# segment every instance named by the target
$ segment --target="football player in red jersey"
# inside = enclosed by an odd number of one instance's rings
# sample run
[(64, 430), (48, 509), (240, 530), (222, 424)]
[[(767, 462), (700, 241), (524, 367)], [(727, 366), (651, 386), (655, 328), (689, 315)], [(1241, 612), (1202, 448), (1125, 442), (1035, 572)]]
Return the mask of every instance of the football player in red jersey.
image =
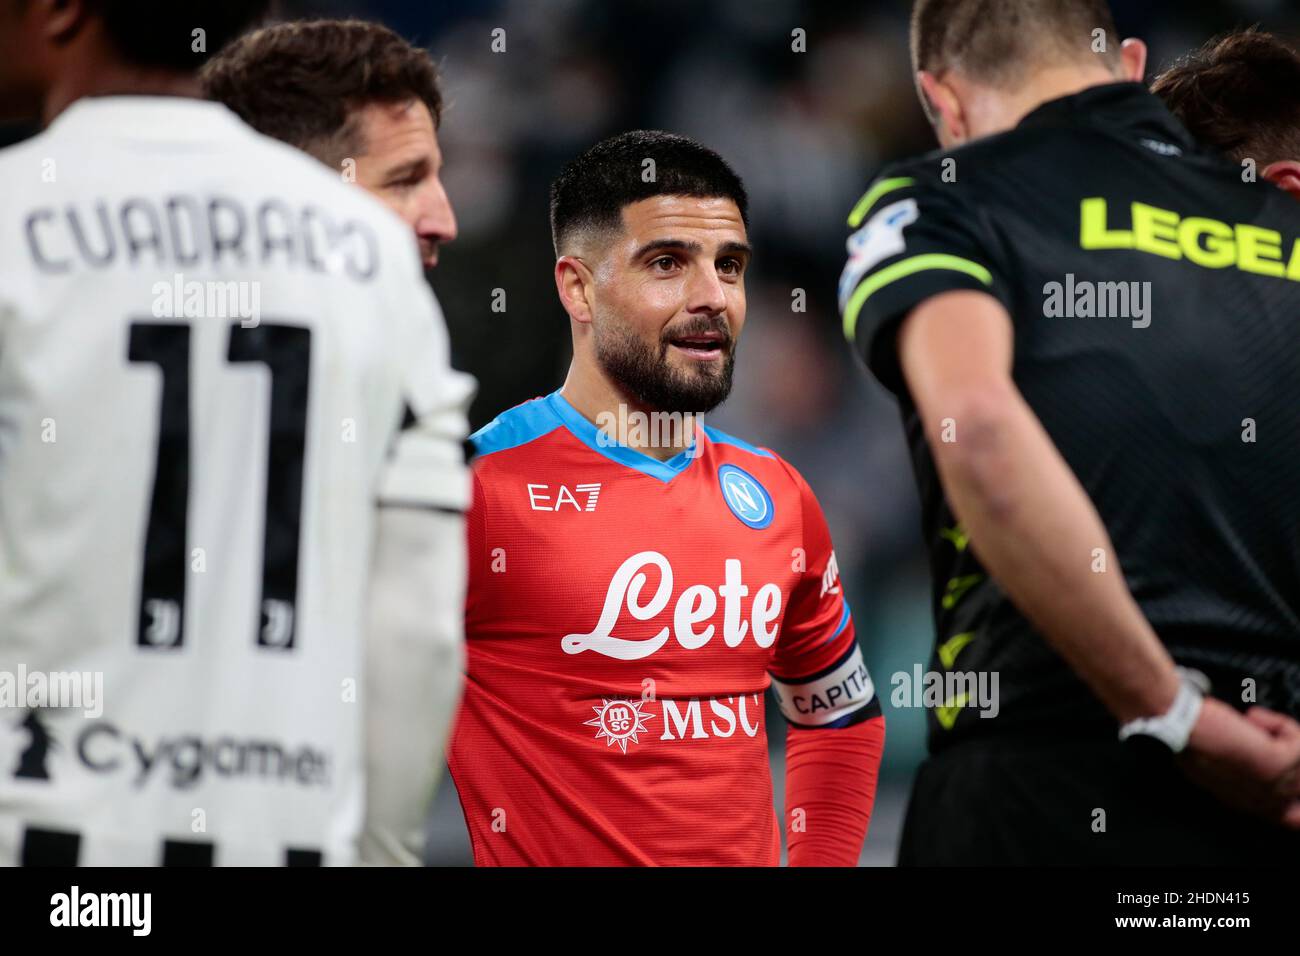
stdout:
[(854, 865), (860, 856), (872, 807), (885, 729), (880, 707), (860, 652), (821, 509), (803, 477), (776, 455), (697, 422), (729, 393), (736, 346), (745, 318), (744, 276), (750, 258), (745, 187), (719, 155), (683, 137), (641, 130), (604, 140), (568, 166), (551, 189), (557, 290), (571, 321), (574, 359), (562, 389), (506, 412), (476, 434), (467, 616), (467, 684), (449, 756), (478, 865), (775, 865), (782, 842), (773, 804), (762, 696), (770, 682), (785, 718), (788, 858), (793, 865)]

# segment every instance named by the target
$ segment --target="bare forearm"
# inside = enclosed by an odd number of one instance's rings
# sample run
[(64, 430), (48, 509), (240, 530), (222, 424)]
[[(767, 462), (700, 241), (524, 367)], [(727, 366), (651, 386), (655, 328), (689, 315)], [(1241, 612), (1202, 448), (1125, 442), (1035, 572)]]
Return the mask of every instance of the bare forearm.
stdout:
[(1015, 603), (1121, 721), (1166, 711), (1177, 691), (1178, 680), (1173, 663), (1130, 594), (1105, 527), (1090, 500), (1032, 412), (1014, 389), (982, 408), (956, 419), (957, 442), (931, 441), (948, 500), (965, 527), (978, 558)]

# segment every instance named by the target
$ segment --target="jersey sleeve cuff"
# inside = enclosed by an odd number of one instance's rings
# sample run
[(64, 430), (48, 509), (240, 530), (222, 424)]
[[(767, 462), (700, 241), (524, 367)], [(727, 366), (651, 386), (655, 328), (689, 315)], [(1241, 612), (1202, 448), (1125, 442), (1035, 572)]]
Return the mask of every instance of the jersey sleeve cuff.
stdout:
[(1011, 306), (1005, 291), (989, 269), (975, 260), (948, 254), (931, 253), (904, 258), (863, 279), (851, 296), (844, 313), (844, 329), (846, 336), (874, 374), (892, 391), (899, 393), (903, 386), (896, 350), (895, 339), (899, 324), (914, 309), (932, 297), (954, 291), (977, 291), (992, 295), (1010, 312)]

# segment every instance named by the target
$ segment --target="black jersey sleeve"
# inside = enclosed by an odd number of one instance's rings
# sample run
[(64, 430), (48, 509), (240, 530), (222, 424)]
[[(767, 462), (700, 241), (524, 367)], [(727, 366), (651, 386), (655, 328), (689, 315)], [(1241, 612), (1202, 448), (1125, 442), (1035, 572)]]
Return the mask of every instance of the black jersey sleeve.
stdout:
[(839, 282), (839, 305), (846, 337), (882, 384), (898, 395), (905, 389), (894, 343), (901, 319), (925, 300), (943, 292), (968, 289), (990, 293), (1011, 311), (1011, 269), (994, 232), (987, 224), (985, 212), (971, 203), (957, 183), (943, 181), (943, 158), (935, 157), (887, 170), (858, 201), (848, 219), (853, 231), (847, 242), (847, 261)]

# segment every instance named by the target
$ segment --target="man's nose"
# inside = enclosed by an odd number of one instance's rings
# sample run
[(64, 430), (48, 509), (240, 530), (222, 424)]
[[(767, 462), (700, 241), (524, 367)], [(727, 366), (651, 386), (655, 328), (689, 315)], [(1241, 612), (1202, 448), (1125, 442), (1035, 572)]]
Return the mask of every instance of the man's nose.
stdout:
[(723, 283), (711, 261), (700, 268), (692, 269), (687, 291), (687, 311), (693, 313), (702, 313), (712, 315), (719, 314), (726, 309), (727, 301)]
[(457, 237), (458, 229), (454, 211), (440, 179), (434, 179), (424, 191), (421, 197), (415, 225), (417, 233), (421, 237), (443, 243), (452, 241)]

